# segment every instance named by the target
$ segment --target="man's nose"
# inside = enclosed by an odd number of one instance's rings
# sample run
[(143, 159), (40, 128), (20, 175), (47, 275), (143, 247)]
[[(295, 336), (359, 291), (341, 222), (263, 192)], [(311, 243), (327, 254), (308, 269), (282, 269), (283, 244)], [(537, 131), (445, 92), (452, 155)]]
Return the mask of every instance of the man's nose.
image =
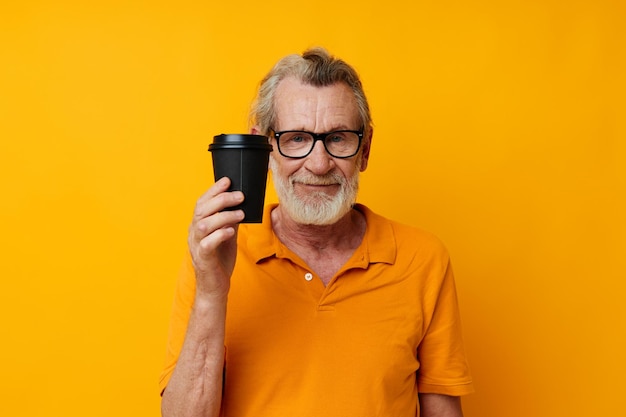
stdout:
[(319, 140), (315, 144), (313, 149), (310, 154), (306, 157), (305, 166), (309, 171), (315, 174), (320, 175), (326, 174), (328, 172), (334, 167), (334, 159), (326, 150), (323, 141)]

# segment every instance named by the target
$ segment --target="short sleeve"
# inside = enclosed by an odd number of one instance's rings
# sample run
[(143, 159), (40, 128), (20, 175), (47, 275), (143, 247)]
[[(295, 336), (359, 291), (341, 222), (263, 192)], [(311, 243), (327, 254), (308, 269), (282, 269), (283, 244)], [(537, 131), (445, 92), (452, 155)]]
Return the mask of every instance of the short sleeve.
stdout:
[(438, 291), (433, 292), (434, 306), (431, 319), (423, 339), (418, 349), (418, 355), (420, 366), (418, 377), (418, 392), (423, 393), (432, 393), (455, 396), (470, 394), (474, 391), (472, 381), (463, 343), (461, 323), (453, 271), (449, 259), (448, 259)]

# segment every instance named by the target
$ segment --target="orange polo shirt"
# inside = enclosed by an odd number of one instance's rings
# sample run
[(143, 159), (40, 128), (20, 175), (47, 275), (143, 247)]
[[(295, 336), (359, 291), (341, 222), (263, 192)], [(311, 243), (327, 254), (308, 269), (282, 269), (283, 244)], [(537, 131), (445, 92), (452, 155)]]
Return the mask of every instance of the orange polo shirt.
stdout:
[[(418, 392), (459, 396), (473, 392), (472, 383), (464, 351), (454, 279), (447, 251), (435, 237), (418, 229), (387, 220), (361, 205), (355, 208), (365, 215), (367, 227), (363, 241), (350, 259), (326, 287), (299, 257), (280, 242), (271, 230), (270, 212), (275, 206), (267, 207), (262, 224), (240, 225), (238, 239), (238, 257), (231, 282), (226, 321), (225, 383), (222, 415), (228, 417), (258, 416), (273, 417), (419, 416)], [(160, 379), (160, 389), (164, 389), (174, 368), (183, 340), (194, 296), (194, 275), (191, 263), (187, 262), (178, 282), (173, 310), (165, 368)]]

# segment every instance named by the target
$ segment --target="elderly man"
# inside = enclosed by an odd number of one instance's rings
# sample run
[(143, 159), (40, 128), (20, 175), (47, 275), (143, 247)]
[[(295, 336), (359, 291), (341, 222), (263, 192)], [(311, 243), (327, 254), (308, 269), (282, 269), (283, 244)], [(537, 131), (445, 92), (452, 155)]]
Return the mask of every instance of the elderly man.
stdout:
[(179, 278), (171, 322), (167, 361), (161, 380), (163, 416), (365, 417), (370, 416), (462, 416), (459, 397), (472, 392), (472, 384), (464, 353), (454, 281), (447, 251), (436, 238), (418, 229), (390, 221), (355, 203), (360, 173), (367, 168), (373, 133), (369, 107), (359, 79), (353, 68), (319, 48), (281, 59), (262, 82), (253, 111), (253, 133), (268, 135), (273, 146), (269, 164), (280, 204), (267, 207), (262, 225), (239, 225), (244, 213), (225, 209), (243, 202), (242, 192), (227, 192), (229, 179), (220, 179), (198, 200), (189, 233), (189, 262)]

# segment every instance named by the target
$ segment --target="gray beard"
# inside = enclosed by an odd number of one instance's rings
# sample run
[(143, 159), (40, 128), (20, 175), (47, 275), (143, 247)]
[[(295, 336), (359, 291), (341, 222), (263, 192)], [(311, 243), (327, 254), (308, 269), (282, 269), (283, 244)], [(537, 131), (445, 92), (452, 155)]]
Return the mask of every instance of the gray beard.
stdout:
[[(274, 158), (270, 156), (270, 165), (274, 186), (278, 196), (281, 207), (296, 223), (308, 225), (330, 225), (336, 223), (350, 211), (356, 201), (358, 191), (360, 167), (357, 162), (356, 173), (348, 180), (340, 175), (331, 173), (323, 176), (318, 176), (311, 174), (295, 174), (287, 178), (282, 178), (277, 175), (278, 170)], [(325, 184), (340, 184), (340, 190), (336, 195), (332, 196), (322, 192), (315, 192), (302, 197), (296, 195), (294, 187), (295, 182), (320, 185)]]

